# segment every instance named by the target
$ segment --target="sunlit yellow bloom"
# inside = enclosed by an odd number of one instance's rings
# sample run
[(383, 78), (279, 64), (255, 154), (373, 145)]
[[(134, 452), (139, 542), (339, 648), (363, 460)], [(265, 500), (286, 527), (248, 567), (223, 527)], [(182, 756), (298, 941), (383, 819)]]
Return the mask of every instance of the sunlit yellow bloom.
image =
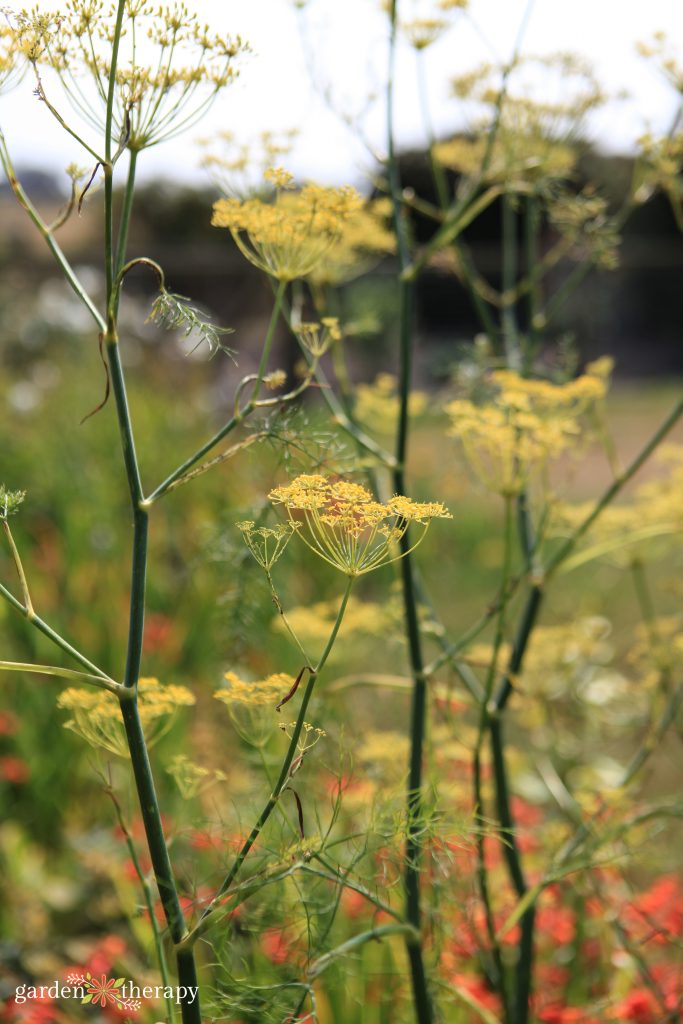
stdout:
[(416, 502), (404, 496), (394, 496), (386, 504), (376, 501), (366, 488), (349, 481), (304, 474), (295, 479), (291, 484), (273, 489), (268, 495), (273, 503), (284, 505), (292, 522), (295, 514), (302, 513), (305, 527), (298, 532), (309, 548), (331, 565), (351, 577), (362, 575), (403, 556), (396, 546), (412, 522), (423, 528), (413, 548), (422, 540), (433, 517), (450, 518), (450, 514), (441, 503)]
[(491, 394), (487, 404), (478, 404), (465, 398), (448, 403), (445, 409), (451, 420), (451, 435), (459, 438), (467, 458), (478, 477), (491, 489), (502, 494), (515, 494), (526, 485), (532, 473), (544, 469), (549, 462), (570, 451), (575, 452), (582, 433), (581, 417), (590, 406), (604, 397), (608, 385), (604, 373), (605, 367), (601, 365), (598, 372), (587, 373), (565, 384), (554, 384), (547, 381), (526, 379), (509, 370), (494, 371), (490, 376)]
[[(380, 373), (372, 384), (361, 383), (356, 386), (354, 413), (359, 420), (372, 429), (380, 433), (394, 434), (400, 410), (397, 378), (392, 374)], [(412, 420), (424, 413), (428, 404), (428, 397), (424, 392), (412, 391), (408, 399), (408, 410)]]
[(243, 681), (232, 671), (225, 674), (225, 680), (230, 685), (215, 691), (214, 697), (227, 705), (241, 704), (255, 706), (275, 706), (284, 697), (294, 684), (294, 678), (284, 673), (273, 674), (262, 680), (256, 681)]
[(410, 745), (409, 738), (403, 734), (393, 731), (370, 730), (363, 733), (362, 741), (355, 751), (357, 757), (362, 761), (367, 763), (369, 767), (381, 765), (385, 768), (391, 768), (403, 773)]
[[(579, 58), (562, 52), (548, 57), (518, 59), (512, 69), (486, 64), (453, 80), (453, 95), (474, 105), (474, 114), (470, 132), (435, 147), (435, 156), (445, 166), (471, 177), (483, 176), (483, 180), (492, 183), (505, 183), (509, 188), (526, 190), (568, 179), (579, 156), (573, 143), (582, 119), (605, 99), (589, 66)], [(546, 94), (553, 95), (553, 74), (561, 86), (562, 101), (538, 101), (534, 78), (543, 73)], [(495, 121), (497, 128), (493, 144), (489, 146), (490, 130)]]
[[(350, 635), (374, 637), (387, 634), (388, 630), (400, 623), (400, 610), (390, 602), (383, 604), (365, 601), (357, 601), (349, 603), (345, 612), (340, 634), (347, 639)], [(296, 607), (287, 611), (287, 621), (296, 635), (310, 642), (320, 642), (324, 644), (329, 637), (337, 616), (338, 608), (338, 601), (325, 601), (306, 606)], [(275, 630), (285, 632), (286, 628), (281, 615), (277, 615), (273, 620), (272, 625)]]
[(221, 131), (215, 136), (198, 140), (205, 153), (200, 163), (211, 175), (222, 192), (226, 195), (245, 198), (254, 191), (254, 184), (264, 180), (269, 169), (275, 167), (283, 157), (291, 152), (298, 130), (293, 129), (275, 132), (266, 130), (247, 142), (240, 134), (239, 140), (233, 132)]
[(340, 232), (326, 253), (325, 258), (314, 267), (308, 275), (312, 283), (338, 285), (349, 281), (368, 271), (384, 256), (394, 253), (396, 248), (395, 236), (391, 227), (392, 207), (389, 198), (378, 198), (364, 203), (351, 213), (340, 226)]
[[(71, 712), (72, 716), (64, 726), (79, 734), (93, 746), (103, 748), (124, 757), (129, 755), (119, 703), (112, 695), (103, 690), (86, 691), (78, 688), (70, 688), (61, 692), (58, 698), (58, 706)], [(140, 678), (138, 685), (138, 703), (140, 716), (148, 745), (155, 743), (169, 730), (179, 709), (195, 704), (195, 697), (186, 687), (175, 685), (164, 685), (154, 678)]]
[(595, 193), (590, 187), (577, 194), (566, 191), (561, 191), (551, 199), (548, 205), (549, 220), (564, 238), (570, 247), (568, 253), (571, 258), (582, 261), (590, 261), (602, 269), (613, 270), (618, 266), (618, 250), (620, 239), (613, 221), (609, 216), (607, 200)]
[(328, 188), (310, 184), (297, 191), (290, 190), (289, 180), (282, 186), (284, 172), (279, 168), (266, 174), (276, 187), (273, 202), (256, 199), (223, 198), (215, 202), (212, 222), (214, 226), (228, 228), (243, 255), (257, 267), (280, 281), (291, 281), (309, 274), (341, 236), (345, 224), (363, 202), (358, 194), (352, 187)]

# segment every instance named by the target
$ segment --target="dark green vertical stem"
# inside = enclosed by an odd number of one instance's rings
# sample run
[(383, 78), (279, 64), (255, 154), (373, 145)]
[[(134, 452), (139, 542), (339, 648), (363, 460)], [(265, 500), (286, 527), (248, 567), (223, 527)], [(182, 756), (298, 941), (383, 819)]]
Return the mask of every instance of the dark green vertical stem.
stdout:
[(117, 242), (115, 269), (117, 274), (125, 264), (129, 230), (133, 205), (138, 154), (138, 150), (132, 149), (129, 153), (129, 170), (125, 189)]
[(527, 309), (528, 328), (527, 326), (528, 342), (527, 349), (524, 355), (524, 372), (528, 373), (541, 340), (541, 332), (539, 331), (538, 314), (540, 303), (540, 283), (538, 275), (539, 255), (539, 235), (540, 219), (538, 202), (535, 196), (528, 196), (525, 203), (525, 272), (529, 282)]
[[(502, 845), (504, 857), (517, 895), (520, 900), (526, 895), (528, 888), (522, 867), (511, 810), (504, 753), (504, 728), (500, 714), (495, 714), (489, 722), (495, 784), (497, 813), (502, 833)], [(535, 907), (533, 903), (524, 913), (520, 921), (521, 935), (518, 950), (519, 958), (515, 968), (516, 985), (513, 1015), (514, 1024), (527, 1024), (529, 1017), (529, 1000), (532, 988)]]
[[(422, 852), (423, 810), (422, 788), (427, 695), (412, 562), (409, 553), (410, 543), (407, 531), (400, 541), (402, 553), (401, 570), (406, 628), (413, 685), (410, 728), (411, 746), (407, 798), (408, 819), (404, 875), (407, 920), (419, 935), (421, 926), (420, 873)], [(396, 446), (396, 467), (393, 474), (394, 487), (397, 493), (405, 494), (405, 466), (407, 453), (409, 422), (408, 402), (412, 373), (412, 330), (414, 282), (400, 279), (400, 328), (399, 351), (400, 373), (399, 387), (400, 407)], [(410, 253), (401, 200), (400, 174), (394, 145), (393, 116), (397, 22), (397, 0), (393, 0), (391, 8), (391, 23), (387, 104), (388, 170), (395, 225), (400, 270), (404, 271), (410, 264)], [(418, 1024), (432, 1024), (433, 1014), (420, 941), (411, 936), (406, 941), (411, 973), (415, 1013)]]
[(502, 238), (503, 242), (502, 269), (503, 301), (502, 320), (506, 361), (509, 368), (517, 371), (521, 370), (521, 355), (514, 303), (512, 297), (517, 283), (518, 263), (517, 216), (510, 193), (504, 193), (502, 200)]
[[(113, 39), (106, 112), (104, 174), (105, 196), (105, 266), (107, 299), (106, 348), (133, 516), (133, 542), (128, 640), (125, 675), (125, 690), (120, 699), (121, 709), (148, 846), (162, 905), (172, 940), (176, 946), (185, 938), (186, 927), (173, 875), (138, 706), (137, 690), (143, 643), (147, 557), (148, 516), (143, 504), (144, 498), (119, 349), (116, 318), (118, 301), (113, 295), (117, 263), (124, 260), (129, 221), (132, 209), (136, 161), (136, 154), (131, 154), (117, 253), (114, 243), (112, 134), (117, 62), (126, 0), (118, 1)], [(186, 988), (197, 984), (193, 950), (177, 949), (178, 983)], [(183, 1024), (202, 1024), (198, 997), (191, 1003), (184, 1001), (181, 1007)]]

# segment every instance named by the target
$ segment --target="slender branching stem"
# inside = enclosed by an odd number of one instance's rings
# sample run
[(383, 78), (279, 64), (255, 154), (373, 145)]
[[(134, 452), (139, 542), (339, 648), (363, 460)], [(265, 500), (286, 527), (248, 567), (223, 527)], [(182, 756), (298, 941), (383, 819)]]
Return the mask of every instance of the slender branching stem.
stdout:
[(248, 855), (277, 804), (291, 777), (291, 770), (299, 749), (299, 742), (305, 719), (305, 715), (314, 691), (316, 682), (331, 652), (344, 616), (355, 577), (349, 577), (336, 619), (324, 650), (317, 664), (310, 670), (297, 718), (291, 734), (289, 746), (282, 763), (281, 769), (270, 796), (225, 878), (195, 927), (186, 937), (181, 948), (190, 950), (198, 938), (213, 922), (216, 911), (224, 900)]
[(358, 934), (339, 946), (325, 954), (313, 963), (309, 968), (308, 975), (310, 979), (316, 978), (333, 963), (341, 957), (345, 956), (370, 941), (377, 941), (384, 937), (395, 935), (403, 935), (408, 944), (419, 942), (419, 934), (412, 925), (405, 923), (397, 923), (378, 926)]
[(94, 676), (113, 686), (119, 685), (99, 668), (90, 661), (44, 621), (35, 611), (30, 612), (4, 585), (0, 584), (0, 595), (17, 611), (21, 614), (38, 630)]

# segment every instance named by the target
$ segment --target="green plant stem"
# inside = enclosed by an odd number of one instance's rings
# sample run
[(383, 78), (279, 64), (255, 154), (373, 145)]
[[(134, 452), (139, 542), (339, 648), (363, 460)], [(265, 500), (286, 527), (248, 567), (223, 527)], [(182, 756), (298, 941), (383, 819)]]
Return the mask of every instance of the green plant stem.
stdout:
[[(503, 294), (507, 295), (513, 292), (517, 284), (518, 260), (517, 216), (512, 197), (509, 192), (504, 192), (502, 199), (502, 242), (503, 246), (502, 263), (502, 274)], [(502, 310), (502, 324), (507, 367), (517, 372), (521, 371), (521, 349), (514, 304), (506, 302)]]
[(262, 351), (259, 367), (255, 376), (255, 382), (250, 396), (244, 407), (235, 409), (235, 414), (210, 438), (163, 481), (143, 501), (144, 508), (148, 508), (171, 489), (194, 466), (257, 408), (258, 396), (267, 364), (278, 319), (283, 310), (286, 287), (285, 282), (279, 282), (273, 307)]
[[(410, 968), (415, 1013), (418, 1024), (432, 1024), (433, 1012), (422, 951), (420, 874), (422, 853), (423, 815), (423, 775), (424, 747), (427, 713), (427, 683), (425, 675), (409, 536), (407, 530), (399, 541), (403, 556), (400, 563), (405, 621), (413, 686), (410, 725), (410, 751), (407, 793), (407, 831), (404, 868), (404, 880), (407, 922), (413, 933), (406, 933), (406, 945)], [(387, 106), (388, 171), (400, 272), (399, 289), (400, 316), (399, 323), (399, 393), (400, 409), (395, 451), (396, 465), (392, 476), (396, 493), (405, 494), (405, 472), (409, 425), (409, 394), (412, 377), (412, 327), (414, 283), (417, 273), (405, 273), (410, 265), (410, 252), (401, 198), (401, 183), (394, 138), (394, 94), (397, 29), (397, 0), (392, 0)]]
[[(146, 908), (148, 913), (162, 981), (165, 990), (170, 988), (171, 983), (162, 935), (156, 917), (152, 889), (146, 876), (141, 867), (133, 839), (125, 821), (121, 807), (112, 788), (108, 786), (106, 791), (113, 803), (119, 824), (141, 888)], [(175, 1010), (173, 997), (165, 998), (166, 1010), (169, 1024), (175, 1024)]]
[[(502, 718), (496, 713), (490, 717), (489, 726), (496, 793), (497, 813), (503, 837), (502, 845), (504, 858), (518, 897), (522, 899), (526, 896), (528, 888), (521, 861), (511, 809), (507, 770), (504, 751), (504, 730)], [(535, 906), (532, 902), (522, 916), (520, 921), (521, 933), (519, 948), (519, 959), (515, 969), (516, 983), (514, 1014), (512, 1018), (515, 1024), (526, 1024), (529, 1018), (529, 1000), (532, 989), (533, 955), (535, 916)]]
[(99, 330), (103, 332), (106, 326), (105, 321), (82, 285), (61, 248), (56, 241), (50, 229), (26, 194), (17, 177), (6, 144), (4, 136), (0, 130), (0, 160), (15, 197), (44, 239), (63, 275), (70, 286), (95, 322)]
[(23, 603), (29, 618), (34, 615), (34, 609), (30, 595), (28, 583), (21, 558), (10, 528), (9, 524), (5, 518), (2, 523), (3, 528), (12, 556), (22, 591)]
[[(124, 682), (125, 688), (119, 699), (149, 852), (162, 905), (171, 937), (175, 947), (179, 985), (188, 988), (198, 986), (193, 950), (180, 947), (187, 931), (163, 831), (160, 812), (137, 700), (137, 690), (143, 642), (147, 556), (148, 517), (135, 447), (124, 376), (120, 357), (116, 319), (118, 292), (115, 288), (117, 260), (125, 260), (125, 250), (121, 245), (115, 258), (113, 232), (113, 188), (112, 129), (117, 60), (126, 0), (119, 0), (113, 38), (107, 100), (104, 173), (105, 193), (105, 263), (107, 310), (106, 332), (104, 336), (133, 516), (133, 544), (131, 577), (129, 630)], [(182, 1024), (201, 1024), (200, 1002), (198, 996), (192, 1003), (184, 1002), (181, 1007)], [(133, 179), (129, 176), (129, 194), (124, 201), (124, 208), (132, 202)]]
[(21, 614), (37, 629), (57, 646), (75, 660), (90, 673), (109, 684), (116, 685), (115, 681), (90, 661), (53, 629), (39, 616), (35, 612), (31, 613), (6, 587), (0, 583), (0, 595), (17, 611)]
[(37, 664), (7, 661), (0, 661), (0, 670), (7, 671), (35, 673), (65, 679), (88, 683), (118, 695), (122, 689), (121, 684), (91, 673), (85, 673), (67, 669), (62, 667)]
[(129, 150), (129, 169), (125, 189), (118, 236), (116, 257), (114, 270), (117, 275), (125, 264), (129, 231), (134, 198), (136, 173), (138, 154), (138, 150), (133, 149)]
[[(158, 802), (138, 705), (137, 690), (143, 642), (148, 528), (148, 512), (143, 506), (144, 500), (115, 325), (110, 321), (107, 332), (107, 352), (133, 514), (133, 542), (128, 643), (124, 681), (125, 691), (120, 697), (121, 709), (149, 852), (162, 905), (172, 940), (175, 946), (179, 984), (187, 989), (198, 986), (193, 952), (180, 947), (187, 932), (164, 834)], [(192, 1003), (184, 1002), (181, 1007), (183, 1024), (201, 1024), (199, 996)]]
[(419, 935), (411, 924), (397, 923), (379, 926), (360, 933), (316, 960), (310, 967), (308, 973), (309, 978), (313, 979), (317, 977), (335, 961), (360, 947), (370, 941), (376, 940), (393, 935), (404, 935), (408, 944), (419, 942)]
[(279, 281), (275, 296), (275, 301), (266, 334), (259, 364), (256, 374), (256, 379), (247, 406), (252, 408), (261, 389), (271, 350), (277, 324), (285, 296), (287, 281)]
[(646, 461), (683, 415), (683, 399), (681, 399), (628, 466), (619, 474), (579, 525), (575, 529), (571, 535), (562, 542), (546, 563), (544, 575), (546, 579), (554, 573), (571, 553), (578, 542), (597, 519), (604, 509), (608, 506)]
[(313, 694), (316, 682), (330, 654), (342, 622), (354, 580), (354, 576), (349, 578), (329, 639), (317, 665), (310, 672), (290, 741), (279, 775), (271, 794), (250, 833), (241, 848), (231, 868), (210, 903), (206, 908), (196, 926), (186, 937), (183, 943), (183, 948), (191, 949), (198, 938), (211, 925), (213, 916), (232, 885), (249, 853), (274, 809), (291, 776), (291, 769), (297, 753), (298, 743), (305, 720), (305, 714)]
[[(481, 700), (479, 725), (473, 765), (474, 814), (477, 825), (477, 876), (481, 897), (484, 907), (486, 923), (495, 973), (491, 979), (502, 999), (505, 1021), (510, 1021), (511, 1004), (507, 988), (500, 946), (496, 935), (495, 922), (485, 861), (485, 834), (486, 818), (484, 812), (482, 788), (482, 749), (487, 729), (490, 728), (489, 703), (497, 672), (498, 660), (504, 638), (507, 603), (504, 596), (501, 601), (496, 624), (491, 660), (487, 674), (484, 693)], [(511, 572), (513, 541), (513, 499), (509, 494), (505, 499), (504, 551), (502, 561), (500, 595), (506, 595)]]

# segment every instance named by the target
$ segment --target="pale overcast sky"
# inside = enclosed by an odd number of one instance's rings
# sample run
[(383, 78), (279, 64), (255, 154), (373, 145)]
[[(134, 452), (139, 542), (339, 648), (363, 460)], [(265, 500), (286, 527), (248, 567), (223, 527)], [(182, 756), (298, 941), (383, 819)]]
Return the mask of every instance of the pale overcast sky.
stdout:
[[(329, 182), (361, 181), (370, 164), (366, 151), (327, 107), (321, 96), (324, 85), (331, 85), (338, 105), (353, 115), (362, 109), (365, 93), (382, 88), (387, 63), (386, 20), (376, 0), (310, 0), (305, 17), (307, 44), (302, 43), (299, 17), (289, 0), (186, 0), (216, 30), (239, 33), (250, 42), (254, 53), (244, 64), (238, 83), (225, 91), (200, 128), (143, 154), (141, 172), (202, 181), (196, 137), (224, 128), (247, 140), (265, 129), (300, 128), (300, 140), (288, 163), (297, 174)], [(675, 110), (675, 96), (653, 67), (636, 54), (635, 44), (663, 28), (683, 62), (683, 17), (680, 0), (538, 0), (532, 5), (521, 51), (536, 54), (571, 49), (591, 59), (605, 87), (615, 93), (626, 89), (630, 95), (596, 115), (589, 125), (591, 138), (606, 150), (628, 150), (647, 127), (665, 131)], [(427, 51), (429, 102), (437, 131), (446, 133), (463, 125), (457, 102), (448, 98), (448, 77), (468, 71), (482, 61), (509, 58), (528, 0), (471, 0), (469, 14), (457, 17), (454, 29)], [(0, 102), (0, 119), (16, 163), (57, 169), (73, 161), (84, 164), (90, 159), (62, 134), (43, 105), (33, 97), (29, 78)], [(401, 144), (420, 144), (424, 139), (417, 97), (414, 53), (403, 45), (398, 65), (397, 132)], [(378, 102), (364, 122), (371, 144), (380, 152), (384, 145), (384, 111)], [(423, 0), (399, 0), (406, 17), (431, 6)], [(311, 54), (315, 69), (310, 75)]]

